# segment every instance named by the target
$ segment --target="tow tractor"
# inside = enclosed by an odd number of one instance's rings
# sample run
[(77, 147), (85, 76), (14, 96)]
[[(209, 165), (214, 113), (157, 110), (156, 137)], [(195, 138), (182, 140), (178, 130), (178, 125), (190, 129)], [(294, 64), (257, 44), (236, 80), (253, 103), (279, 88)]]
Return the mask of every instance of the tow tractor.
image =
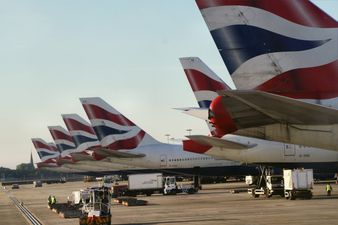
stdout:
[(79, 219), (79, 224), (82, 225), (111, 225), (111, 193), (109, 189), (107, 188), (103, 188), (99, 187), (101, 188), (92, 188), (88, 189), (88, 198), (84, 199), (83, 200), (82, 216)]

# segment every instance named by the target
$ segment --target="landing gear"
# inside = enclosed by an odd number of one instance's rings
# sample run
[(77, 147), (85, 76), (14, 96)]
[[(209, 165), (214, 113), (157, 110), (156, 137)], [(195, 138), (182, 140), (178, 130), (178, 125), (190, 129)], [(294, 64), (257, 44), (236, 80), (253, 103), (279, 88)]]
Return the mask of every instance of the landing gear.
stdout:
[(194, 176), (193, 177), (193, 182), (195, 191), (196, 190), (201, 190), (202, 189), (200, 176), (196, 175)]

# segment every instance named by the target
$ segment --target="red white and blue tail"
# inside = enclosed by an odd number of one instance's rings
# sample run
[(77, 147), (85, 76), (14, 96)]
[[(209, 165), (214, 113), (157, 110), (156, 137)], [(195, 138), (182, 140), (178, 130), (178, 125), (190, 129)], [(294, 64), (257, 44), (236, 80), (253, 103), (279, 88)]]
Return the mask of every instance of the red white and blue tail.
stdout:
[[(197, 57), (187, 57), (183, 58), (179, 58), (189, 83), (197, 101), (201, 109), (209, 109), (211, 102), (218, 96), (217, 91), (226, 90), (231, 90), (231, 88), (205, 64), (202, 60)], [(205, 120), (212, 135), (216, 135), (215, 133), (215, 129), (211, 123)]]
[(62, 116), (66, 126), (76, 145), (76, 151), (74, 152), (83, 152), (87, 150), (92, 150), (98, 147), (100, 147), (100, 143), (95, 133), (95, 132), (91, 126), (90, 123), (85, 120), (77, 114), (63, 114)]
[(59, 157), (60, 153), (57, 149), (56, 145), (53, 143), (48, 143), (42, 139), (40, 138), (33, 138), (31, 139), (33, 144), (42, 163), (52, 163), (56, 164), (57, 162), (57, 158)]
[(209, 108), (212, 101), (214, 99), (218, 96), (217, 91), (222, 90), (231, 90), (231, 88), (218, 76), (198, 57), (185, 57), (183, 58), (179, 58), (187, 78), (200, 108)]
[(70, 153), (74, 152), (76, 150), (76, 146), (69, 132), (61, 126), (48, 126), (48, 128), (55, 143), (57, 148), (61, 153), (61, 157), (63, 158), (66, 157), (71, 158)]
[(96, 134), (100, 141), (102, 146), (108, 148), (112, 150), (128, 150), (135, 149), (142, 146), (156, 144), (160, 143), (144, 131), (102, 99), (97, 97), (92, 98), (81, 98), (80, 100)]
[(338, 23), (324, 12), (308, 0), (280, 0), (276, 1), (266, 0), (255, 1), (251, 0), (195, 0), (198, 6), (227, 68), (238, 89), (255, 89), (299, 99), (314, 100), (318, 103), (331, 106), (332, 100), (338, 97), (338, 53), (337, 49), (338, 43)]

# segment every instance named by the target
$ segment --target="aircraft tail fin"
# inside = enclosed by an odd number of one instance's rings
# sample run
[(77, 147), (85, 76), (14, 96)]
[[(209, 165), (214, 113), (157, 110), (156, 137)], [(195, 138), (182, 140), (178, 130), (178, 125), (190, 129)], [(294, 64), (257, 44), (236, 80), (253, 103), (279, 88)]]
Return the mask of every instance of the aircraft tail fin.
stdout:
[(59, 157), (60, 153), (57, 149), (55, 144), (53, 143), (48, 143), (42, 139), (40, 138), (33, 138), (31, 139), (34, 146), (41, 161), (41, 162), (46, 163), (51, 163), (55, 162), (55, 159)]
[(200, 110), (191, 108), (182, 112), (200, 118), (204, 118), (212, 135), (215, 136), (217, 135), (215, 129), (212, 124), (208, 122), (206, 116), (209, 112), (205, 110), (209, 108), (211, 103), (218, 95), (217, 91), (226, 90), (231, 90), (231, 88), (214, 72), (200, 59), (197, 57), (187, 57), (183, 58), (179, 58), (181, 63), (192, 90), (199, 105), (201, 109)]
[(222, 90), (231, 90), (231, 88), (213, 71), (198, 57), (185, 57), (180, 59), (180, 61), (192, 90), (201, 109), (202, 108), (209, 108), (212, 100), (218, 96), (217, 91)]
[(98, 147), (100, 147), (100, 144), (94, 130), (91, 126), (89, 122), (88, 122), (77, 114), (63, 114), (62, 117), (69, 132), (77, 147), (76, 152), (83, 152), (87, 150), (92, 150)]
[(142, 146), (148, 145), (159, 144), (159, 142), (123, 115), (102, 99), (98, 97), (94, 97), (90, 98), (80, 98), (83, 107), (90, 121), (95, 132), (101, 143), (102, 147), (106, 147), (112, 150), (128, 150), (135, 149)]
[(337, 49), (338, 43), (338, 22), (332, 18), (308, 0), (299, 0), (295, 1), (285, 0), (272, 1), (268, 0), (253, 1), (247, 0), (195, 0), (198, 6), (224, 62), (237, 88), (245, 90), (254, 89), (299, 99), (306, 99), (313, 100), (320, 104), (325, 104), (324, 100), (338, 98), (338, 53)]
[(76, 148), (76, 146), (70, 134), (66, 129), (61, 126), (48, 126), (48, 128), (54, 141), (56, 145), (58, 150), (61, 152), (61, 156), (63, 157), (67, 156), (71, 157), (70, 156), (69, 154), (73, 152)]

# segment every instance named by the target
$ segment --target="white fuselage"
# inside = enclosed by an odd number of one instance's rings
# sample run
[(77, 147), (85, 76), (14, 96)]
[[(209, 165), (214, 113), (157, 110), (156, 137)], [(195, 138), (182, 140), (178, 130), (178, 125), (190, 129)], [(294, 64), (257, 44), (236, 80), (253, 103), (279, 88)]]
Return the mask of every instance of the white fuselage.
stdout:
[(218, 147), (213, 147), (208, 150), (205, 154), (219, 158), (237, 161), (244, 163), (257, 163), (255, 164), (264, 163), (327, 163), (338, 162), (338, 152), (322, 149), (286, 143), (265, 140), (236, 135), (224, 135), (223, 139), (230, 141), (232, 141), (253, 147), (246, 150), (231, 149), (227, 149)]
[(65, 164), (63, 164), (62, 167), (71, 169), (78, 170), (84, 172), (103, 172), (112, 171), (110, 172), (125, 170), (131, 169), (135, 169), (134, 167), (122, 164), (118, 164), (110, 162), (92, 161), (78, 161), (80, 162)]
[(242, 164), (237, 162), (226, 160), (218, 160), (212, 157), (206, 155), (188, 152), (184, 151), (182, 145), (178, 145), (159, 143), (161, 144), (157, 144), (142, 146), (134, 150), (119, 150), (122, 151), (128, 151), (129, 153), (144, 154), (144, 157), (136, 158), (110, 158), (111, 161), (115, 163), (122, 163), (138, 167), (142, 167), (152, 169), (161, 169), (190, 168), (199, 167), (203, 168), (210, 167), (216, 167), (237, 166)]

